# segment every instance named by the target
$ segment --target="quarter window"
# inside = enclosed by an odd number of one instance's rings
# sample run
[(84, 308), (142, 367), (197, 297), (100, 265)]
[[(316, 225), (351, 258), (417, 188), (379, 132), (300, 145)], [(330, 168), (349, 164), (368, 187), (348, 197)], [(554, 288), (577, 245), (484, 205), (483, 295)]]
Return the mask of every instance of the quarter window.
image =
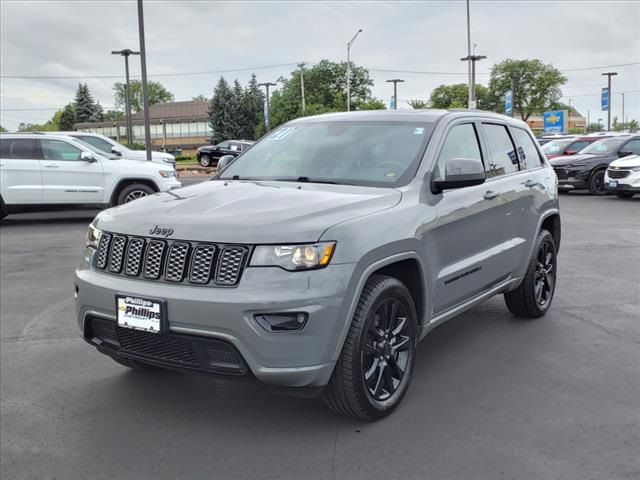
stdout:
[(0, 157), (4, 159), (33, 159), (37, 160), (41, 159), (40, 153), (35, 140), (22, 138), (20, 139), (0, 139)]
[(66, 142), (59, 140), (41, 140), (43, 156), (45, 160), (66, 161), (73, 161), (80, 160), (80, 157), (82, 150)]
[(518, 128), (512, 128), (514, 139), (517, 145), (521, 169), (533, 169), (541, 166), (541, 158), (535, 145), (533, 140), (526, 130)]
[(448, 133), (437, 161), (436, 179), (445, 179), (445, 167), (448, 160), (455, 158), (460, 158), (473, 159), (482, 162), (482, 158), (477, 135), (474, 124), (461, 124), (453, 127)]
[(505, 125), (491, 124), (483, 124), (482, 127), (487, 138), (488, 148), (490, 154), (485, 166), (486, 173), (488, 178), (514, 173), (518, 171), (518, 158), (512, 141)]

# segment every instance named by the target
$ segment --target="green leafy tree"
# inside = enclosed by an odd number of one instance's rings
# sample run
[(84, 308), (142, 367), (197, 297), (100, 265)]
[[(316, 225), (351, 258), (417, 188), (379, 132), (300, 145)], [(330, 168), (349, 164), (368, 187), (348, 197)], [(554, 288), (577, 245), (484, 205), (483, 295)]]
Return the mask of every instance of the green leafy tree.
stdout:
[(206, 95), (200, 94), (192, 98), (192, 101), (204, 101), (208, 102), (210, 100), (205, 96)]
[(115, 110), (108, 110), (104, 113), (103, 117), (103, 121), (124, 121), (125, 119), (125, 114), (123, 111)]
[(421, 100), (417, 99), (413, 99), (408, 102), (408, 103), (412, 108), (417, 110), (430, 108), (428, 102)]
[(386, 109), (386, 105), (382, 100), (374, 98), (367, 100), (359, 104), (359, 109), (362, 110), (382, 110)]
[(59, 119), (58, 126), (61, 131), (69, 131), (73, 130), (73, 126), (76, 122), (75, 111), (72, 103), (66, 105), (62, 111)]
[[(468, 105), (468, 86), (465, 82), (460, 84), (440, 85), (431, 92), (429, 103), (430, 108), (444, 109), (459, 108), (466, 108)], [(477, 108), (483, 110), (494, 110), (495, 107), (494, 102), (487, 87), (478, 84), (476, 87), (476, 92)]]
[(512, 89), (512, 78), (514, 85), (514, 109), (526, 122), (532, 114), (539, 114), (550, 109), (559, 102), (562, 95), (561, 88), (567, 81), (566, 77), (556, 68), (537, 59), (530, 59), (520, 60), (508, 59), (496, 64), (492, 67), (489, 85), (490, 95), (494, 104), (494, 110), (504, 113), (504, 97), (507, 91)]
[(3, 127), (0, 125), (0, 133), (4, 133), (8, 131)]
[(603, 131), (603, 126), (601, 123), (591, 122), (593, 123), (589, 123), (587, 127), (587, 132), (596, 132)]
[[(174, 101), (174, 95), (159, 82), (149, 81), (147, 84), (149, 105)], [(142, 90), (142, 84), (140, 80), (132, 80), (130, 83), (130, 93), (131, 109), (134, 114), (142, 110), (143, 103)], [(121, 82), (116, 82), (113, 86), (115, 106), (121, 110), (125, 110), (125, 84)]]
[(103, 111), (101, 106), (95, 102), (92, 95), (89, 90), (87, 84), (79, 83), (75, 96), (74, 107), (76, 118), (76, 122), (80, 123), (89, 122), (101, 121)]

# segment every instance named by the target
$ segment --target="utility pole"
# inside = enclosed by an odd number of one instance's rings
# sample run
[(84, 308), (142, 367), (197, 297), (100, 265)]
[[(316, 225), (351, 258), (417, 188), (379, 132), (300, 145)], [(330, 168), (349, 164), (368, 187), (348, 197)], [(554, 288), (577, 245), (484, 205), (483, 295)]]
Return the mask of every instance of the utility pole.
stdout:
[(127, 145), (131, 148), (133, 143), (132, 132), (131, 108), (130, 103), (130, 87), (129, 64), (129, 55), (140, 55), (140, 52), (133, 51), (129, 49), (124, 49), (119, 51), (112, 51), (111, 54), (124, 56), (125, 62), (125, 73), (126, 77), (125, 90), (125, 106)]
[(265, 115), (265, 121), (266, 131), (270, 131), (269, 109), (270, 101), (269, 93), (269, 89), (271, 86), (275, 86), (278, 84), (271, 82), (265, 82), (263, 83), (259, 83), (258, 86), (264, 86), (266, 89), (266, 99), (264, 117)]
[(571, 129), (571, 105), (572, 99), (569, 99), (568, 102), (568, 113), (567, 124), (568, 132), (565, 133), (569, 133)]
[(306, 109), (305, 97), (304, 82), (304, 69), (305, 63), (300, 63), (302, 64), (299, 64), (300, 71), (301, 91), (301, 96), (302, 110), (303, 114), (305, 113)]
[(587, 110), (587, 122), (585, 126), (585, 133), (589, 133), (590, 129), (590, 110)]
[(468, 65), (468, 108), (470, 109), (475, 108), (475, 96), (472, 90), (472, 65), (471, 58), (472, 54), (471, 49), (470, 24), (470, 5), (469, 0), (466, 0), (466, 10), (467, 32), (467, 43), (468, 49), (467, 53)]
[(622, 97), (622, 115), (623, 131), (624, 131), (626, 127), (625, 110), (625, 93), (621, 93)]
[(607, 76), (608, 78), (608, 106), (607, 110), (608, 114), (607, 127), (607, 131), (610, 131), (611, 127), (611, 109), (612, 105), (611, 104), (612, 93), (611, 88), (611, 77), (619, 74), (616, 72), (605, 72), (607, 73), (602, 73), (603, 76)]
[(358, 36), (364, 30), (359, 29), (353, 37), (347, 44), (347, 80), (347, 111), (350, 111), (350, 100), (351, 94), (350, 89), (351, 73), (350, 50), (352, 45)]
[(142, 88), (144, 123), (145, 139), (146, 157), (147, 161), (152, 161), (151, 138), (150, 132), (149, 109), (147, 81), (146, 58), (144, 27), (143, 4), (143, 0), (138, 0), (137, 4), (138, 8), (139, 38), (140, 44), (141, 70), (141, 78)]
[(476, 98), (475, 75), (475, 62), (488, 58), (486, 56), (473, 54), (466, 57), (459, 59), (462, 61), (468, 61), (471, 66), (471, 78), (469, 90), (469, 102), (468, 109), (476, 109)]
[(394, 78), (396, 79), (390, 79), (385, 81), (388, 83), (393, 83), (394, 94), (393, 95), (394, 100), (393, 109), (396, 110), (397, 108), (398, 101), (397, 96), (397, 83), (402, 83), (405, 81), (402, 79)]

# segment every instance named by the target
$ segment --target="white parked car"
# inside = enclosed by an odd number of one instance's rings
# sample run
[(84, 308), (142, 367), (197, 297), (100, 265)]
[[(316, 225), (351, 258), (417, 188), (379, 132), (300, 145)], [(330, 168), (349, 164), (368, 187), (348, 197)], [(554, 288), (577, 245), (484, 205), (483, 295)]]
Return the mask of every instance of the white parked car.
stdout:
[(176, 171), (172, 165), (102, 156), (97, 149), (75, 138), (63, 135), (30, 133), (26, 134), (0, 134), (0, 218), (14, 212), (40, 210), (58, 205), (94, 205), (102, 207), (122, 204), (159, 191), (167, 191), (183, 186), (176, 177)]
[(610, 163), (605, 174), (605, 187), (607, 191), (614, 193), (619, 197), (624, 198), (630, 198), (636, 194), (640, 194), (640, 155), (634, 155), (615, 160)]
[[(114, 154), (125, 159), (134, 160), (146, 160), (146, 150), (133, 150), (104, 135), (93, 133), (78, 131), (70, 131), (68, 132), (54, 132), (57, 134), (72, 136), (92, 145), (105, 154)], [(176, 164), (174, 156), (168, 153), (152, 151), (152, 161), (160, 163)]]

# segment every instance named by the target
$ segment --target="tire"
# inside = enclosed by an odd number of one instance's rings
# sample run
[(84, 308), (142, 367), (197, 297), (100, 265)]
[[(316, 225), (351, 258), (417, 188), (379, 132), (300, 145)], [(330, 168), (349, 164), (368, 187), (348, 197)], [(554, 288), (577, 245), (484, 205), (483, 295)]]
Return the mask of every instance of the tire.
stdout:
[(129, 202), (155, 193), (155, 190), (149, 186), (145, 184), (138, 183), (134, 183), (126, 186), (120, 191), (117, 197), (116, 205), (121, 205)]
[(542, 229), (535, 242), (533, 254), (522, 282), (514, 291), (507, 292), (504, 296), (507, 307), (514, 316), (525, 318), (537, 318), (545, 315), (551, 305), (555, 291), (557, 271), (557, 251), (554, 239), (550, 232)]
[(0, 198), (0, 219), (2, 219), (6, 217), (9, 214), (8, 209), (2, 198)]
[(200, 162), (201, 166), (206, 167), (210, 167), (211, 165), (211, 158), (209, 155), (203, 154), (200, 158)]
[(417, 341), (417, 313), (410, 292), (400, 280), (387, 275), (373, 275), (367, 282), (361, 295), (340, 356), (323, 396), (328, 407), (337, 413), (369, 421), (379, 419), (391, 413), (400, 403), (411, 381)]
[(633, 197), (634, 196), (634, 192), (616, 192), (616, 194), (619, 198), (628, 199)]
[(602, 196), (607, 195), (604, 183), (605, 174), (605, 170), (598, 170), (590, 176), (588, 185), (589, 191), (592, 195)]
[(138, 361), (123, 357), (113, 356), (112, 359), (119, 364), (129, 368), (136, 371), (145, 372), (152, 372), (161, 370), (161, 368), (148, 364), (143, 363)]

